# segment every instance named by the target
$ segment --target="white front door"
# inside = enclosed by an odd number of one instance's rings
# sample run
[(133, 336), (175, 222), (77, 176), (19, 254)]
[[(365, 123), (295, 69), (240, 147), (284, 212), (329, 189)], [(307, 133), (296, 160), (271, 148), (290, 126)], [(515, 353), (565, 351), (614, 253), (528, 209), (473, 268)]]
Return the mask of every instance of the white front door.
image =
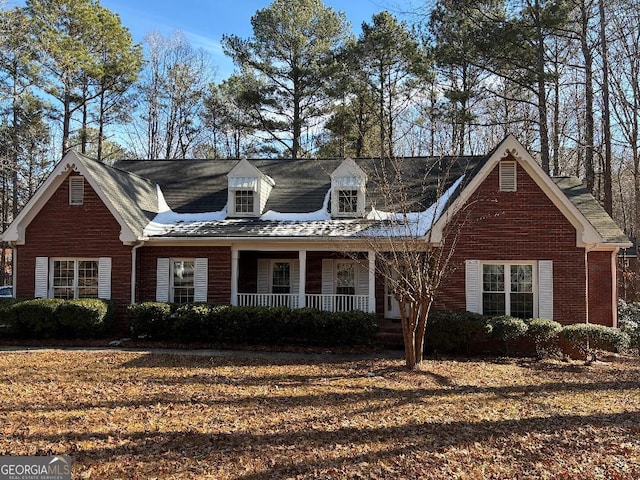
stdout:
[[(392, 289), (390, 284), (393, 280), (388, 278), (387, 277), (385, 284), (385, 318), (392, 319), (399, 319), (401, 318), (399, 306), (399, 303), (392, 293)], [(397, 272), (394, 272), (393, 276), (394, 280), (397, 277)]]

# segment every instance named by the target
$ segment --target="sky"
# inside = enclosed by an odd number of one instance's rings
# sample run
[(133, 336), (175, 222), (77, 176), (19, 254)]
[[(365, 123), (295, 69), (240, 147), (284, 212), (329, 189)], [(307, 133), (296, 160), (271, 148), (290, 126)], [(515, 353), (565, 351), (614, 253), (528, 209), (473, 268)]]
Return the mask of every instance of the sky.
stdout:
[[(194, 47), (206, 49), (212, 56), (213, 62), (217, 67), (219, 80), (227, 78), (233, 70), (233, 65), (230, 59), (223, 54), (220, 42), (223, 34), (235, 34), (245, 39), (253, 35), (250, 21), (255, 12), (270, 5), (271, 0), (100, 0), (101, 5), (120, 15), (122, 24), (130, 30), (136, 42), (142, 42), (148, 32), (155, 31), (167, 35), (179, 29)], [(362, 22), (370, 22), (373, 15), (383, 10), (389, 10), (399, 18), (403, 19), (403, 12), (409, 11), (416, 0), (323, 0), (326, 5), (338, 11), (344, 11), (356, 35), (360, 33)]]

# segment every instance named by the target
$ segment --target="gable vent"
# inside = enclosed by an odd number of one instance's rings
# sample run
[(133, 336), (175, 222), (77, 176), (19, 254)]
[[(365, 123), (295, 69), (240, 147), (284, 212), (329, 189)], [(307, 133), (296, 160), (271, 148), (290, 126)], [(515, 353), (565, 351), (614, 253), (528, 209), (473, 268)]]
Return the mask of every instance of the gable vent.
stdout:
[(505, 192), (514, 192), (517, 190), (516, 171), (517, 162), (508, 161), (507, 162), (500, 162), (499, 175), (499, 190)]
[(69, 205), (83, 205), (84, 189), (84, 177), (80, 176), (74, 176), (69, 178)]

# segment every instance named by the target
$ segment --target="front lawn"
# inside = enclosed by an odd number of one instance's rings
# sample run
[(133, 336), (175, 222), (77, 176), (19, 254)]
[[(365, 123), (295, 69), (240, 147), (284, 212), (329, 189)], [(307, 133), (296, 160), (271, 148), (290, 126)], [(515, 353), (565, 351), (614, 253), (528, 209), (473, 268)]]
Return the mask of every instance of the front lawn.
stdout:
[(402, 360), (342, 360), (328, 356), (327, 361), (173, 355), (108, 351), (70, 351), (0, 352), (0, 455), (35, 455), (70, 454), (74, 459), (73, 478), (117, 479), (244, 479), (368, 478), (571, 479), (640, 479), (640, 362), (637, 357), (617, 357), (588, 366), (553, 361), (513, 360), (428, 360), (424, 372), (405, 372)]

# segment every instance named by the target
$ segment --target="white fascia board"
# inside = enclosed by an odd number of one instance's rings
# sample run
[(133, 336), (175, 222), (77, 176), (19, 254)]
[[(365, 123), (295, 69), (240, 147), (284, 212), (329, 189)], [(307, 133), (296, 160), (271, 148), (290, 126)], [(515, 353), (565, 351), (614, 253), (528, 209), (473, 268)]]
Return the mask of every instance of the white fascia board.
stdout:
[(84, 177), (114, 217), (121, 227), (119, 239), (125, 244), (130, 244), (139, 240), (138, 236), (128, 227), (117, 210), (106, 196), (97, 182), (85, 167), (82, 161), (74, 151), (69, 151), (56, 166), (51, 173), (3, 234), (1, 240), (21, 245), (25, 243), (25, 232), (27, 227), (56, 191), (68, 177), (71, 171), (77, 172)]
[(493, 154), (485, 164), (455, 200), (443, 214), (433, 227), (431, 241), (435, 243), (441, 243), (443, 238), (443, 231), (447, 223), (465, 204), (493, 170), (500, 160), (511, 154), (573, 226), (576, 230), (576, 246), (581, 247), (602, 244), (603, 240), (601, 236), (591, 224), (571, 201), (560, 189), (516, 138), (510, 134), (495, 150)]

